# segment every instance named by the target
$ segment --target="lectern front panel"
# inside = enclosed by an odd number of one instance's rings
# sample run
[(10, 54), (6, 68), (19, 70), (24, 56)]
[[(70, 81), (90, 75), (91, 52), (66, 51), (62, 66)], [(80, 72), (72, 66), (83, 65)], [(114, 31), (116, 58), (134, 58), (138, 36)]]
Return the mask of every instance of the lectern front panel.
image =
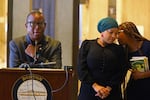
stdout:
[[(34, 84), (42, 88), (44, 90), (39, 90), (43, 92), (39, 92), (38, 88), (34, 96), (40, 95), (47, 96), (47, 97), (51, 95), (52, 96), (52, 100), (72, 100), (72, 96), (73, 90), (72, 92), (73, 76), (72, 71), (68, 71), (68, 74), (66, 74), (66, 72), (65, 70), (61, 70), (43, 69), (37, 69), (25, 70), (24, 68), (12, 69), (7, 68), (5, 69), (0, 69), (0, 100), (13, 100), (15, 93), (20, 93), (21, 96), (25, 98), (25, 95), (29, 95), (28, 96), (32, 94), (31, 91), (22, 92), (17, 92), (25, 89), (22, 87), (26, 87), (29, 86), (30, 90), (32, 90), (32, 84), (34, 89)], [(47, 89), (48, 87), (49, 89), (47, 90), (51, 90), (51, 94), (49, 94), (50, 92), (47, 92), (48, 94), (45, 94), (47, 93), (43, 91)], [(17, 90), (13, 89), (16, 87), (17, 87)], [(35, 79), (33, 80), (29, 79), (31, 78)], [(19, 84), (20, 85), (15, 85), (17, 84), (15, 83)], [(67, 78), (68, 78), (67, 82), (66, 79)], [(50, 88), (48, 86), (49, 84)], [(46, 89), (44, 88), (45, 86), (46, 88)], [(31, 76), (32, 73), (32, 78)], [(21, 82), (19, 83), (16, 82)], [(30, 85), (26, 85), (27, 84), (28, 84)], [(67, 77), (65, 76), (67, 75)], [(43, 87), (42, 85), (43, 83)]]

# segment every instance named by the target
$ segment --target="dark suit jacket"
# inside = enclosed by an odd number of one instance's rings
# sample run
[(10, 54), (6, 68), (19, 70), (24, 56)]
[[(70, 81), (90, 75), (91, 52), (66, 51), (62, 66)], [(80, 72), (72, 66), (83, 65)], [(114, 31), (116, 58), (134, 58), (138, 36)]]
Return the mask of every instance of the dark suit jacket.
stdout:
[[(31, 41), (31, 40), (28, 34), (25, 36), (23, 36), (10, 41), (9, 44), (10, 53), (9, 56), (9, 67), (13, 68), (14, 67), (18, 67), (23, 63), (27, 63), (33, 67), (45, 67), (43, 68), (47, 67), (56, 68), (61, 68), (62, 64), (61, 57), (61, 43), (58, 41), (51, 38), (47, 36), (44, 36), (42, 40), (38, 43), (39, 49), (38, 51), (37, 49), (37, 54), (38, 58), (36, 62), (36, 63), (33, 64), (34, 60), (33, 58), (29, 56), (25, 53), (25, 49), (27, 48), (28, 44), (36, 45), (35, 44), (35, 43)], [(56, 62), (56, 64), (52, 65), (41, 65), (44, 63), (48, 63), (51, 62)]]

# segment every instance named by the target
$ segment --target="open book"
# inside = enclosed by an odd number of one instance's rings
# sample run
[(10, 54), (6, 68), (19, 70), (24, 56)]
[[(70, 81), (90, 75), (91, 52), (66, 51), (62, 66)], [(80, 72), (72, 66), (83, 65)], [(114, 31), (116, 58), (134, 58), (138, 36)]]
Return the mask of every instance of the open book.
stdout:
[(141, 72), (144, 72), (149, 70), (149, 66), (148, 59), (146, 56), (140, 56), (136, 57), (132, 57), (130, 60), (131, 66), (132, 68), (137, 70)]

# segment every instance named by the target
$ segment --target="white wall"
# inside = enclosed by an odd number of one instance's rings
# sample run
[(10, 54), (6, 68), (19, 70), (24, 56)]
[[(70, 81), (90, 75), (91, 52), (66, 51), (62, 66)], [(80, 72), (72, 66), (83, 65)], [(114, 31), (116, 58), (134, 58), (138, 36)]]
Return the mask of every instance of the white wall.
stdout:
[(56, 8), (55, 12), (56, 10), (55, 19), (56, 19), (55, 22), (55, 27), (56, 27), (55, 29), (56, 39), (60, 40), (62, 44), (62, 58), (63, 66), (66, 65), (72, 65), (72, 42), (73, 38), (72, 40), (73, 30), (73, 0), (56, 0)]
[(100, 35), (98, 31), (97, 30), (97, 25), (99, 20), (104, 17), (108, 16), (108, 0), (88, 0), (90, 1), (85, 4), (80, 6), (82, 7), (79, 9), (82, 9), (80, 13), (82, 13), (82, 17), (81, 15), (80, 17), (82, 21), (80, 29), (82, 26), (81, 32), (80, 30), (81, 34), (81, 40), (90, 39), (97, 39), (95, 38), (100, 37)]
[(12, 24), (13, 28), (12, 33), (13, 33), (12, 38), (15, 38), (23, 35), (26, 34), (25, 23), (27, 14), (29, 13), (30, 9), (30, 0), (23, 0), (25, 1), (17, 0), (13, 0), (13, 26)]

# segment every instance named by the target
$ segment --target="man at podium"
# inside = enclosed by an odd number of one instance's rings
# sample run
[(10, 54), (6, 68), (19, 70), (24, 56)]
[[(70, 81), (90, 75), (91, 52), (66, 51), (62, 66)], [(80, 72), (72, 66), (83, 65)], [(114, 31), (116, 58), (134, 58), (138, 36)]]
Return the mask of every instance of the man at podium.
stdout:
[(43, 13), (37, 10), (34, 10), (27, 15), (25, 26), (27, 31), (27, 33), (26, 35), (15, 39), (10, 41), (9, 44), (10, 51), (9, 58), (9, 67), (14, 68), (14, 67), (18, 67), (22, 64), (24, 63), (28, 64), (32, 67), (36, 67), (37, 68), (39, 67), (46, 68), (44, 67), (60, 69), (62, 65), (61, 56), (61, 44), (59, 41), (55, 40), (48, 36), (44, 35), (44, 31), (46, 27), (46, 24), (45, 19)]

